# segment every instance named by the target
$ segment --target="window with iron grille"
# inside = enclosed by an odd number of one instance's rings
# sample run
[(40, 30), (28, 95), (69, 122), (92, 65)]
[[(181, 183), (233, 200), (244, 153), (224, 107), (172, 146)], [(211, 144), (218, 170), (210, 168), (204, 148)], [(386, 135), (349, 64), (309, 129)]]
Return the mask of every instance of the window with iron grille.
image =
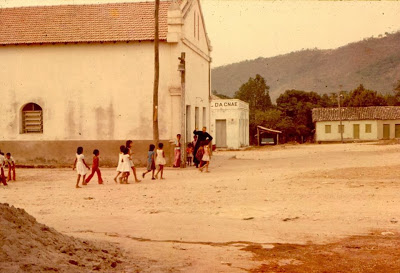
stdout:
[(43, 115), (42, 108), (38, 105), (34, 103), (28, 103), (23, 107), (22, 112), (22, 133), (43, 133)]

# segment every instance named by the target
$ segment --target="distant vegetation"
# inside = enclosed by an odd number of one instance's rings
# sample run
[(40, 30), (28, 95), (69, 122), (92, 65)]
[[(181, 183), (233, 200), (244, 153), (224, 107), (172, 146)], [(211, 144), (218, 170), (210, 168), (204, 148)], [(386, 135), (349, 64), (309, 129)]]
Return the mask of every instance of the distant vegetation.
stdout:
[(362, 84), (350, 92), (344, 91), (321, 95), (315, 92), (310, 92), (299, 90), (287, 90), (278, 97), (276, 101), (276, 105), (272, 104), (269, 94), (270, 87), (266, 83), (264, 78), (257, 74), (254, 78), (250, 77), (247, 82), (243, 84), (235, 94), (234, 98), (240, 99), (249, 103), (250, 113), (250, 133), (252, 145), (256, 143), (255, 137), (257, 125), (265, 126), (265, 127), (282, 131), (280, 142), (296, 141), (302, 143), (308, 141), (312, 141), (314, 132), (314, 125), (312, 121), (312, 109), (320, 107), (338, 107), (339, 94), (341, 97), (341, 105), (345, 107), (387, 106), (400, 106), (400, 80), (398, 80), (392, 93), (383, 95), (375, 91), (366, 89)]
[(263, 77), (268, 84), (270, 96), (274, 101), (287, 90), (300, 90), (313, 91), (318, 94), (328, 94), (342, 90), (352, 90), (361, 83), (367, 88), (382, 94), (388, 94), (393, 91), (397, 81), (400, 77), (400, 32), (389, 34), (382, 38), (370, 38), (332, 50), (305, 50), (269, 58), (259, 58), (255, 60), (241, 62), (212, 69), (212, 89), (222, 95), (232, 97), (247, 80), (257, 74)]

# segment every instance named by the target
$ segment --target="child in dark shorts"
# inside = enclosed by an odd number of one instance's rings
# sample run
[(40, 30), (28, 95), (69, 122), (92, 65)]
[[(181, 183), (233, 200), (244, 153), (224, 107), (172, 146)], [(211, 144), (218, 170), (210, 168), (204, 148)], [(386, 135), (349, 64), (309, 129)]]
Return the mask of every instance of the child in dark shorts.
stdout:
[(143, 179), (147, 173), (152, 172), (152, 180), (156, 180), (155, 179), (154, 175), (156, 167), (155, 164), (155, 155), (154, 153), (155, 145), (151, 144), (149, 147), (147, 163), (147, 171), (142, 174)]

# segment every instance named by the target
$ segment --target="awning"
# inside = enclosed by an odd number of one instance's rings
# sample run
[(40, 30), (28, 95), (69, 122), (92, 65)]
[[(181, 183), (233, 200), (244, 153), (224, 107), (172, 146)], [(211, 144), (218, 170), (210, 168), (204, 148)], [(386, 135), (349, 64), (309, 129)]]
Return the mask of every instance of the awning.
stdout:
[(262, 131), (270, 132), (279, 134), (283, 132), (281, 131), (271, 129), (261, 126), (257, 126), (258, 129)]

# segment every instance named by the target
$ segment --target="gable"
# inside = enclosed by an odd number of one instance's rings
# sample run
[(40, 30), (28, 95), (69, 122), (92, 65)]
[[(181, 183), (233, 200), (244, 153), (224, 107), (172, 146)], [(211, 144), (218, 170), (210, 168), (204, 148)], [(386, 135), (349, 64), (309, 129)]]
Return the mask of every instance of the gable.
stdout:
[(185, 38), (197, 47), (202, 51), (208, 55), (211, 50), (212, 50), (211, 46), (206, 30), (204, 19), (199, 0), (189, 0), (183, 2), (182, 7), (183, 14), (184, 20), (184, 38)]

